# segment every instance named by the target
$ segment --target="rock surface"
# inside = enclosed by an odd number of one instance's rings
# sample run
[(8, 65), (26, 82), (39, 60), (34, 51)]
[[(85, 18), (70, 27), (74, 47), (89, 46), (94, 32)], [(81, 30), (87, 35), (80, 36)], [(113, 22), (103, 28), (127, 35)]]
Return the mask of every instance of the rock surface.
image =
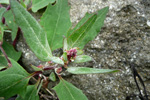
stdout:
[[(100, 34), (94, 40), (87, 44), (84, 50), (86, 55), (91, 55), (95, 61), (87, 63), (81, 64), (78, 66), (85, 66), (97, 68), (121, 69), (121, 71), (117, 73), (111, 74), (104, 74), (74, 75), (64, 78), (72, 83), (83, 91), (87, 96), (89, 100), (130, 100), (132, 99), (127, 99), (127, 96), (138, 95), (139, 93), (133, 78), (133, 75), (129, 64), (132, 63), (138, 71), (143, 79), (147, 89), (147, 93), (150, 94), (150, 1), (148, 0), (90, 0), (69, 0), (69, 4), (71, 5), (71, 9), (70, 13), (72, 22), (74, 26), (83, 17), (86, 12), (90, 12), (91, 13), (96, 11), (108, 5), (110, 9), (104, 24), (104, 26), (101, 30)], [(18, 50), (23, 51), (22, 61), (25, 66), (29, 66), (31, 64), (38, 65), (41, 63), (27, 47), (22, 40), (17, 44)], [(134, 96), (132, 100), (141, 100), (139, 98)], [(141, 90), (142, 94), (144, 92)]]

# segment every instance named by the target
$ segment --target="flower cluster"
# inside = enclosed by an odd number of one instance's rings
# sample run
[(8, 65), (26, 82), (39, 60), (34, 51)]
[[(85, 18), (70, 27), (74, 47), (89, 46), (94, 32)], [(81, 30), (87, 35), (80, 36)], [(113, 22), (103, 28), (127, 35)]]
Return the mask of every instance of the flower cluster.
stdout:
[(69, 62), (73, 61), (77, 55), (77, 50), (75, 49), (69, 49), (71, 50), (67, 51), (67, 58)]

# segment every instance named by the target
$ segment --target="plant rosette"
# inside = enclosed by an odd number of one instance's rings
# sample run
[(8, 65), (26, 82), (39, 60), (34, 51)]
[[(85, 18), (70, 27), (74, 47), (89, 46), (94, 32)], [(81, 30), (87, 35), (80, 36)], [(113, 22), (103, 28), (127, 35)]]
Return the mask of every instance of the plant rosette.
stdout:
[[(70, 66), (69, 62), (70, 63), (82, 63), (94, 60), (92, 57), (83, 54), (83, 49), (86, 44), (97, 36), (100, 30), (104, 23), (105, 18), (109, 8), (107, 7), (90, 14), (86, 13), (84, 17), (80, 21), (73, 29), (72, 24), (70, 20), (70, 15), (69, 13), (70, 7), (67, 0), (0, 0), (0, 46), (1, 51), (0, 54), (0, 96), (6, 100), (13, 96), (17, 95), (16, 100), (38, 100), (42, 99), (42, 93), (46, 93), (48, 92), (50, 96), (54, 99), (65, 100), (89, 100), (84, 93), (79, 89), (70, 83), (66, 81), (63, 78), (61, 74), (64, 70), (72, 74), (100, 74), (117, 72), (120, 70), (114, 69), (99, 69), (84, 67), (80, 67)], [(48, 63), (48, 65), (43, 65), (35, 66), (31, 64), (31, 66), (34, 70), (34, 73), (29, 73), (17, 62), (21, 56), (21, 52), (16, 52), (15, 47), (20, 31), (21, 31), (25, 40), (27, 44), (33, 52), (40, 60)], [(35, 13), (45, 7), (46, 9), (42, 15), (39, 22), (30, 14), (28, 10), (32, 10)], [(11, 33), (13, 44), (7, 42), (3, 39), (5, 31)], [(53, 51), (60, 48), (63, 48), (63, 54), (59, 57), (53, 56)], [(51, 88), (48, 88), (48, 85), (58, 80), (60, 82), (55, 86)], [(48, 75), (44, 75), (44, 71), (51, 70)], [(3, 3), (4, 4), (9, 6), (7, 8), (3, 7)], [(31, 78), (35, 82), (29, 82)], [(55, 92), (49, 91), (54, 90)], [(65, 38), (62, 37), (65, 36)]]

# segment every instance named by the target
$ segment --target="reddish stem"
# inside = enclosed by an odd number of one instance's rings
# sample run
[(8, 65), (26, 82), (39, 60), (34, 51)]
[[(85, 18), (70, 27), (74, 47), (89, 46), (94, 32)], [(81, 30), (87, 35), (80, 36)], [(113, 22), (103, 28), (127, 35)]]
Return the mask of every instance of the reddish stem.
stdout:
[(2, 46), (2, 44), (4, 43), (0, 42), (0, 49), (4, 55), (8, 63), (8, 66), (11, 67), (12, 67), (11, 61), (9, 60), (7, 55)]
[(10, 10), (10, 5), (8, 5), (6, 9), (8, 10), (6, 11)]
[(57, 75), (60, 80), (64, 79), (60, 76), (62, 75)]
[(1, 19), (3, 24), (5, 24), (5, 18), (4, 17)]
[(21, 30), (19, 27), (17, 33), (15, 40), (13, 42), (13, 47), (15, 48), (17, 41), (19, 38), (19, 37)]
[(43, 71), (35, 71), (37, 72), (33, 72), (31, 75), (31, 76), (35, 76), (43, 73), (41, 72)]
[(44, 67), (44, 70), (51, 70), (55, 68), (54, 66), (48, 66)]

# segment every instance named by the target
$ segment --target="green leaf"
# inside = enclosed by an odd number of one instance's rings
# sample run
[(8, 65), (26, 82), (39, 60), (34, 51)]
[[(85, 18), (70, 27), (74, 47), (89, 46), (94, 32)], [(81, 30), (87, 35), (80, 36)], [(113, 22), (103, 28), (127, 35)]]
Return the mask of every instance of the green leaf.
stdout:
[(63, 60), (58, 57), (53, 57), (55, 56), (51, 57), (52, 61), (55, 63), (59, 64), (64, 65), (64, 64)]
[(42, 69), (37, 67), (33, 65), (30, 66), (35, 70), (33, 71), (44, 71)]
[(118, 72), (119, 70), (114, 69), (116, 70), (108, 69), (98, 69), (94, 68), (80, 67), (68, 67), (67, 71), (73, 74), (93, 74), (102, 73), (100, 74), (109, 73)]
[(77, 55), (74, 61), (74, 63), (81, 63), (85, 62), (92, 61), (92, 57), (91, 57), (87, 55), (79, 55), (78, 57)]
[[(11, 45), (8, 43), (4, 41), (3, 40), (3, 45), (2, 46), (4, 50), (8, 57), (12, 58), (13, 60), (18, 61), (21, 56), (21, 52), (19, 52), (15, 51), (15, 50), (12, 45)], [(8, 62), (2, 52), (0, 50), (0, 68), (5, 67), (9, 66), (8, 65)]]
[(39, 9), (43, 8), (49, 4), (50, 3), (54, 3), (56, 1), (54, 0), (33, 0), (32, 5), (32, 10), (33, 12), (37, 12)]
[(15, 17), (15, 20), (18, 25), (21, 29), (23, 33), (23, 35), (27, 43), (31, 49), (35, 54), (37, 57), (43, 61), (49, 61), (53, 59), (51, 59), (52, 55), (47, 39), (46, 35), (43, 30), (39, 24), (31, 14), (26, 11), (16, 0), (10, 0), (11, 7), (11, 11), (12, 10)]
[(82, 55), (83, 54), (83, 50), (77, 49), (77, 55)]
[(9, 4), (9, 0), (0, 0), (0, 3), (5, 4)]
[(5, 67), (6, 67), (8, 62), (7, 61), (3, 55), (0, 55), (0, 67), (1, 69)]
[[(13, 47), (13, 46), (8, 43), (4, 41), (3, 40), (3, 45), (2, 46), (4, 50), (8, 57), (14, 59), (12, 60), (18, 61), (21, 56), (21, 52), (17, 52)], [(0, 50), (0, 68), (5, 67), (9, 66), (8, 65), (8, 62), (2, 52)]]
[(0, 42), (4, 41), (3, 40), (3, 37), (4, 31), (2, 27), (0, 25)]
[(70, 83), (62, 79), (61, 79), (59, 84), (53, 88), (56, 92), (57, 96), (58, 96), (59, 100), (88, 100), (86, 96), (82, 93), (82, 91), (77, 88)]
[(20, 4), (25, 8), (26, 8), (26, 3), (25, 5), (24, 0), (19, 0)]
[(91, 17), (92, 17), (93, 14), (86, 13), (84, 17), (80, 20), (74, 28), (69, 30), (67, 33), (67, 37), (69, 37), (74, 31), (78, 29), (85, 23), (86, 23), (87, 20)]
[[(100, 30), (104, 23), (105, 17), (106, 19), (106, 14), (107, 14), (109, 9), (110, 8), (106, 7), (102, 9), (98, 11), (97, 12), (97, 18), (95, 22), (88, 32), (87, 32), (85, 37), (83, 39), (78, 45), (79, 48), (82, 49), (83, 49), (83, 48), (85, 45), (86, 44), (90, 41), (94, 39), (100, 31)], [(74, 31), (78, 29), (83, 25), (84, 25), (85, 22), (92, 16), (94, 15), (92, 14), (86, 13), (85, 17), (81, 19), (81, 21), (77, 24), (75, 28), (71, 30), (67, 33), (67, 36), (68, 38), (71, 33), (72, 35)]]
[(14, 40), (16, 38), (18, 27), (16, 23), (14, 21), (14, 17), (10, 9), (9, 11), (5, 12), (4, 15), (6, 23), (7, 24), (9, 29), (11, 29), (11, 35), (12, 33), (11, 37), (12, 35), (12, 40)]
[(3, 40), (4, 29), (3, 28), (2, 21), (3, 15), (6, 10), (6, 9), (2, 7), (1, 9), (0, 7), (0, 42), (4, 41)]
[[(15, 60), (16, 61), (18, 61), (21, 56), (21, 52), (17, 52), (13, 47), (13, 46), (8, 43), (4, 41), (3, 40), (3, 45), (2, 46), (8, 57), (9, 57)], [(2, 55), (2, 52), (0, 50), (0, 55)], [(0, 63), (1, 63), (1, 62), (0, 61)]]
[(42, 25), (44, 29), (47, 34), (48, 41), (50, 45), (50, 46), (52, 49), (52, 51), (56, 49), (61, 48), (63, 44), (63, 36), (66, 36), (67, 32), (71, 26), (70, 17), (69, 11), (70, 7), (68, 5), (68, 0), (57, 0), (55, 5), (53, 5), (49, 4), (46, 10), (41, 19), (41, 25)]
[(20, 4), (26, 9), (28, 8), (26, 7), (31, 7), (32, 2), (31, 1), (33, 0), (19, 0)]
[(27, 84), (28, 84), (30, 74), (25, 71), (18, 63), (10, 58), (11, 64), (12, 62), (12, 67), (4, 71), (0, 72), (0, 97), (5, 97), (5, 99), (6, 99), (17, 94), (23, 95), (22, 94), (25, 92)]
[(54, 72), (52, 72), (49, 77), (50, 80), (55, 81), (56, 81), (56, 74), (55, 76)]
[(4, 66), (0, 66), (0, 70), (5, 69), (3, 68), (7, 68)]
[(63, 58), (63, 60), (66, 64), (68, 60), (67, 56), (67, 52), (64, 52), (62, 56)]
[(97, 17), (97, 16), (95, 13), (93, 16), (92, 14), (92, 18), (91, 16), (87, 21), (88, 22), (83, 23), (85, 24), (83, 25), (78, 29), (73, 32), (68, 38), (67, 41), (69, 48), (68, 49), (75, 47), (79, 47), (80, 44), (86, 35), (89, 30), (90, 30), (94, 23)]
[(39, 100), (39, 96), (37, 94), (37, 84), (33, 85), (31, 85), (27, 86), (27, 89), (25, 94), (24, 97), (21, 97), (20, 95), (15, 99), (18, 100)]
[(31, 0), (24, 0), (24, 3), (26, 6), (30, 4)]

